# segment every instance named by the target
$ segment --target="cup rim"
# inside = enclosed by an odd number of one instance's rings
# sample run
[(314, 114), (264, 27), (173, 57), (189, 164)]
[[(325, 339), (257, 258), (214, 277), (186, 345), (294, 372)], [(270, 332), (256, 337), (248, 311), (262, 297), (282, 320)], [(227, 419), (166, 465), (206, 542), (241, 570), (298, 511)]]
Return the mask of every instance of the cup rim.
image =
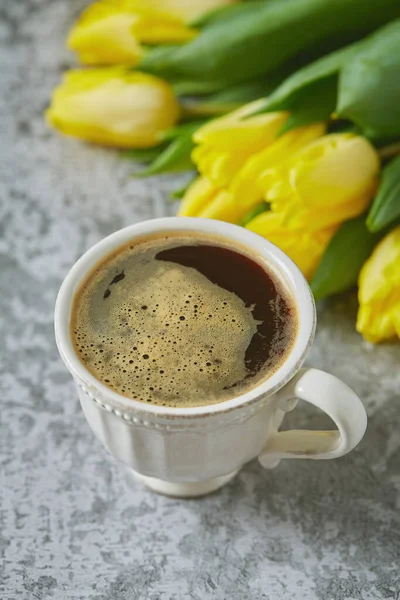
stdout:
[[(72, 375), (124, 410), (162, 417), (196, 417), (225, 412), (250, 404), (277, 391), (295, 375), (303, 363), (314, 338), (316, 323), (316, 313), (314, 300), (309, 286), (300, 270), (286, 254), (273, 244), (259, 235), (239, 226), (216, 220), (186, 217), (162, 217), (133, 224), (117, 231), (102, 239), (84, 253), (72, 267), (63, 281), (56, 300), (54, 321), (57, 347), (66, 366)], [(139, 237), (157, 233), (180, 232), (194, 232), (219, 236), (245, 247), (259, 259), (275, 270), (289, 289), (296, 303), (298, 318), (298, 329), (297, 336), (290, 353), (284, 362), (271, 376), (249, 391), (226, 401), (197, 407), (177, 408), (144, 403), (124, 396), (110, 389), (93, 375), (80, 360), (73, 346), (70, 334), (70, 318), (73, 299), (79, 286), (94, 266), (104, 258), (120, 247)]]

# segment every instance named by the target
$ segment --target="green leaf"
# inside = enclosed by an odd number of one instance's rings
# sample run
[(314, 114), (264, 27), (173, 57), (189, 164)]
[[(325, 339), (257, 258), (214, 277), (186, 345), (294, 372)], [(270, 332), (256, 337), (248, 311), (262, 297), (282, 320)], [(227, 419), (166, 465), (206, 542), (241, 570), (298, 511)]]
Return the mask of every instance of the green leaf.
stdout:
[(400, 218), (400, 156), (396, 156), (383, 170), (383, 174), (381, 183), (368, 215), (367, 220), (367, 226), (371, 232), (375, 232), (379, 231), (388, 225)]
[(339, 116), (350, 119), (363, 129), (364, 134), (372, 139), (390, 137), (396, 137), (400, 135), (400, 19), (391, 23), (368, 38), (357, 53), (343, 68), (340, 76), (338, 101), (336, 112)]
[(144, 170), (134, 173), (131, 177), (138, 178), (151, 176), (169, 172), (176, 172), (190, 170), (194, 168), (191, 158), (191, 153), (194, 147), (192, 139), (192, 135), (200, 126), (207, 121), (201, 120), (181, 124), (164, 132), (162, 136), (163, 140), (169, 144), (165, 146), (162, 152), (156, 156), (153, 162)]
[(194, 132), (208, 121), (208, 119), (201, 119), (203, 120), (197, 119), (199, 120), (182, 123), (174, 127), (167, 130), (162, 133), (162, 139), (168, 141), (175, 139), (183, 135), (190, 134), (191, 136)]
[[(283, 0), (270, 0), (250, 3), (234, 11), (229, 18), (211, 19), (194, 39), (184, 45), (158, 46), (145, 53), (138, 68), (165, 78), (177, 85), (186, 84), (185, 93), (211, 91), (228, 87), (240, 82), (260, 78), (293, 60), (309, 62), (317, 57), (358, 39), (394, 18), (400, 16), (400, 4), (397, 0)], [(190, 90), (190, 83), (194, 85), (194, 90)]]
[(227, 113), (239, 107), (244, 104), (263, 97), (272, 92), (288, 73), (288, 69), (282, 69), (278, 72), (269, 74), (265, 79), (246, 82), (241, 83), (215, 93), (207, 95), (204, 99), (194, 98), (180, 98), (180, 102), (183, 106), (190, 114), (207, 115), (213, 116)]
[[(250, 5), (258, 3), (257, 0), (248, 0), (245, 2), (241, 2), (233, 5), (229, 5), (224, 7), (215, 9), (207, 12), (194, 19), (187, 24), (192, 27), (201, 28), (212, 23), (223, 21), (227, 22), (232, 17), (236, 17), (244, 14), (249, 10), (254, 10)], [(264, 0), (265, 3), (268, 0)]]
[[(169, 81), (172, 84), (173, 90), (176, 96), (183, 96), (187, 95), (194, 96), (203, 96), (221, 90), (221, 85), (217, 82), (201, 80), (194, 80), (189, 77), (185, 78), (174, 78), (170, 76), (165, 76)], [(159, 76), (164, 76), (160, 72)]]
[(332, 53), (298, 70), (283, 81), (283, 82), (271, 95), (266, 98), (263, 105), (259, 108), (255, 114), (279, 110), (288, 110), (297, 104), (298, 105), (306, 98), (308, 94), (311, 95), (312, 89), (319, 81), (327, 79), (331, 77), (335, 79), (338, 74), (340, 69), (359, 48), (360, 43), (357, 43), (340, 50)]
[(328, 77), (317, 81), (307, 87), (307, 95), (302, 100), (299, 96), (290, 109), (290, 115), (280, 132), (280, 135), (292, 129), (319, 122), (327, 121), (333, 111), (336, 102), (337, 82), (337, 77)]
[(266, 211), (270, 210), (270, 204), (264, 201), (263, 201), (245, 215), (240, 223), (241, 226), (245, 227), (252, 219)]
[(311, 289), (316, 300), (318, 300), (349, 289), (356, 285), (361, 267), (370, 255), (374, 247), (381, 237), (381, 234), (373, 233), (368, 230), (365, 221), (365, 214), (343, 223), (331, 240), (324, 254), (311, 282)]
[(144, 170), (134, 173), (131, 177), (138, 178), (151, 176), (169, 172), (175, 172), (193, 169), (194, 167), (191, 158), (191, 153), (194, 147), (194, 144), (192, 140), (192, 133), (186, 133), (174, 139), (160, 155)]
[(131, 149), (123, 151), (120, 154), (121, 158), (128, 160), (132, 160), (141, 163), (147, 164), (151, 162), (157, 158), (166, 147), (165, 143), (156, 146), (151, 148), (139, 149)]

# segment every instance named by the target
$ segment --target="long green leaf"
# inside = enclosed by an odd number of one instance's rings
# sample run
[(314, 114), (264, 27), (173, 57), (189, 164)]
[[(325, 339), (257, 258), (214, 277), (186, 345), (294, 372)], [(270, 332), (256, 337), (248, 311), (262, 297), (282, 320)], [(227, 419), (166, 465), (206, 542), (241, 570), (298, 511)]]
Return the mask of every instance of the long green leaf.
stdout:
[(381, 29), (368, 39), (357, 53), (343, 68), (340, 76), (338, 101), (336, 112), (339, 116), (350, 119), (360, 127), (368, 137), (375, 138), (396, 137), (400, 135), (400, 19)]
[(268, 95), (284, 78), (287, 73), (287, 69), (281, 70), (277, 73), (272, 73), (263, 79), (241, 83), (228, 88), (206, 96), (202, 99), (190, 97), (188, 98), (180, 98), (180, 102), (184, 109), (191, 114), (215, 116), (229, 112), (244, 104)]
[(379, 231), (388, 225), (400, 218), (400, 156), (397, 156), (384, 168), (382, 180), (376, 196), (369, 212), (367, 220), (367, 226), (371, 232), (375, 232)]
[[(254, 10), (251, 5), (260, 4), (259, 0), (245, 0), (247, 1), (212, 10), (203, 14), (189, 22), (190, 27), (202, 28), (216, 22), (221, 21), (227, 22), (231, 17), (241, 16), (249, 11)], [(195, 0), (186, 0), (189, 2), (193, 2)], [(269, 0), (262, 0), (265, 2)]]
[(365, 224), (365, 214), (361, 216), (343, 223), (331, 240), (323, 256), (311, 283), (311, 288), (316, 300), (318, 300), (349, 289), (356, 285), (361, 267), (367, 259), (382, 235), (370, 232)]
[(290, 116), (279, 133), (282, 134), (292, 129), (319, 122), (328, 120), (335, 106), (337, 89), (337, 78), (332, 76), (317, 81), (307, 87), (307, 95), (303, 99), (300, 95), (290, 108)]
[(207, 119), (198, 119), (198, 120), (187, 122), (181, 123), (165, 131), (162, 135), (162, 139), (167, 141), (175, 139), (183, 135), (192, 134), (199, 128), (209, 120)]
[(266, 98), (262, 106), (257, 110), (256, 114), (278, 110), (287, 110), (292, 108), (296, 103), (300, 103), (307, 95), (311, 96), (312, 88), (318, 81), (331, 77), (336, 78), (340, 69), (355, 53), (360, 46), (359, 42), (327, 55), (316, 61), (299, 69), (287, 78), (283, 82), (275, 91)]
[[(219, 91), (221, 87), (220, 83), (211, 81), (199, 80), (193, 79), (190, 77), (177, 78), (170, 75), (164, 75), (161, 73), (157, 73), (161, 76), (167, 78), (172, 85), (175, 95), (180, 96), (190, 95), (193, 96), (202, 96)], [(144, 66), (142, 70), (145, 70)]]
[(215, 91), (243, 81), (260, 78), (294, 59), (299, 59), (307, 53), (307, 63), (319, 56), (358, 39), (394, 18), (400, 16), (400, 0), (293, 0), (271, 0), (267, 2), (254, 2), (228, 19), (211, 20), (191, 42), (181, 45), (156, 47), (145, 53), (139, 68), (166, 78), (176, 84), (186, 82), (186, 93), (190, 93), (188, 82), (195, 84), (196, 90)]
[(135, 161), (139, 163), (148, 164), (153, 161), (164, 151), (166, 147), (165, 143), (151, 148), (137, 149), (132, 149), (121, 151), (120, 155), (123, 159)]
[(175, 139), (169, 144), (162, 154), (159, 155), (147, 168), (132, 175), (135, 178), (139, 178), (151, 176), (169, 172), (175, 172), (189, 170), (195, 168), (191, 160), (191, 153), (194, 147), (194, 144), (192, 140), (192, 134), (186, 133)]
[(170, 142), (165, 148), (146, 169), (134, 173), (131, 177), (138, 178), (147, 177), (164, 173), (190, 170), (194, 168), (191, 158), (191, 154), (194, 147), (192, 139), (193, 134), (200, 126), (206, 122), (205, 120), (199, 120), (180, 124), (164, 132), (163, 139), (166, 142)]

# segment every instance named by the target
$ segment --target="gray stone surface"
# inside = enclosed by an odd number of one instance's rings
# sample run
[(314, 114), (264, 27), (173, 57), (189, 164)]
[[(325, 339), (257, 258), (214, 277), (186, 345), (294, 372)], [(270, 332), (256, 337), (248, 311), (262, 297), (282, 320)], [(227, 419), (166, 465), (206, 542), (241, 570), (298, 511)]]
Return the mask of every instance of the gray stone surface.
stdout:
[[(87, 146), (71, 139), (63, 139), (49, 131), (41, 117), (51, 90), (71, 60), (62, 42), (73, 18), (84, 5), (80, 0), (0, 0), (0, 85), (1, 311), (1, 524), (0, 599), (175, 600), (244, 600), (368, 600), (400, 598), (400, 448), (399, 346), (370, 347), (354, 332), (355, 298), (348, 295), (320, 307), (318, 334), (308, 363), (331, 371), (349, 383), (362, 396), (369, 413), (369, 430), (364, 440), (350, 456), (331, 462), (286, 461), (272, 472), (263, 471), (256, 461), (245, 467), (233, 482), (213, 496), (187, 502), (156, 496), (138, 484), (128, 485), (124, 469), (106, 454), (85, 423), (70, 377), (58, 356), (54, 342), (52, 315), (57, 290), (68, 269), (85, 249), (105, 235), (132, 222), (175, 210), (164, 199), (171, 182), (164, 180), (136, 182), (128, 178), (132, 167), (111, 152)], [(326, 427), (326, 418), (304, 405), (289, 415), (287, 426)]]

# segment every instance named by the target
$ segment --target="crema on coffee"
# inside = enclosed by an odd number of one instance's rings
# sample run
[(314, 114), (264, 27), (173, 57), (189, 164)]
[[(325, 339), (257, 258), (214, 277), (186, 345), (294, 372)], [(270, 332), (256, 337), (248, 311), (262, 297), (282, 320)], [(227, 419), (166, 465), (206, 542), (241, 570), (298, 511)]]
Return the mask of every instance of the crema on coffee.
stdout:
[(289, 292), (275, 273), (243, 247), (223, 238), (191, 233), (176, 232), (139, 239), (122, 247), (96, 265), (75, 295), (71, 317), (71, 334), (76, 352), (84, 365), (97, 379), (119, 394), (144, 402), (173, 407), (194, 407), (222, 402), (244, 393), (257, 386), (279, 368), (290, 352), (297, 333), (297, 311)]

